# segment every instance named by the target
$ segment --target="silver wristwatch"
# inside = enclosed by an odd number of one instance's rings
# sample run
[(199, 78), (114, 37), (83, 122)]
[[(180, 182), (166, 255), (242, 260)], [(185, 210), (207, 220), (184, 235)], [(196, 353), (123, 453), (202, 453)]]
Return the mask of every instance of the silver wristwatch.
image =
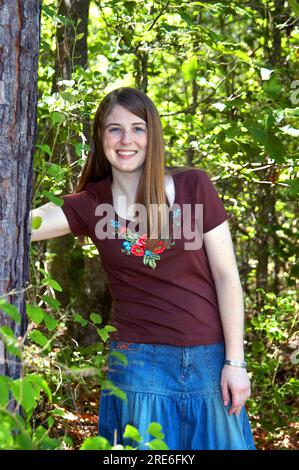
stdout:
[(230, 365), (235, 367), (246, 368), (247, 368), (247, 362), (245, 361), (241, 362), (228, 360), (226, 358), (225, 363), (225, 364)]

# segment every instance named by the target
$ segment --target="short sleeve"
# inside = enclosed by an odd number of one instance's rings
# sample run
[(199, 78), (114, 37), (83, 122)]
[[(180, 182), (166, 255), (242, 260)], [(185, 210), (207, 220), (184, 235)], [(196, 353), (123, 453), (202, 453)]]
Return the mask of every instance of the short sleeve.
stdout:
[(84, 235), (89, 236), (90, 232), (89, 222), (87, 222), (91, 220), (91, 206), (90, 201), (85, 190), (77, 193), (69, 194), (62, 196), (64, 203), (61, 207), (66, 217), (73, 235), (76, 236)]
[(214, 185), (206, 172), (201, 170), (200, 173), (200, 194), (199, 198), (201, 203), (203, 204), (203, 234), (211, 230), (219, 225), (229, 218), (229, 215), (225, 209), (223, 204)]

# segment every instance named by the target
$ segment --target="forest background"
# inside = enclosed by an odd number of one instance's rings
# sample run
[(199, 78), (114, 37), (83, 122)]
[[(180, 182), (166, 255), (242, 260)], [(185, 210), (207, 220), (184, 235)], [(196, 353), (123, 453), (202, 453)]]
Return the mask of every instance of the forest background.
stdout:
[[(299, 79), (298, 71), (299, 7), (297, 1), (148, 1), (45, 1), (41, 4), (41, 24), (38, 75), (37, 131), (34, 149), (33, 208), (51, 201), (61, 206), (60, 195), (74, 192), (79, 174), (91, 148), (91, 134), (94, 114), (102, 98), (110, 91), (121, 86), (133, 86), (147, 93), (157, 107), (163, 124), (167, 166), (189, 165), (205, 170), (213, 181), (230, 216), (229, 221), (244, 295), (246, 324), (245, 348), (252, 385), (252, 395), (247, 404), (257, 449), (296, 449), (299, 345), (297, 287), (299, 268), (297, 257), (298, 183)], [(110, 449), (108, 443), (97, 435), (97, 416), (101, 390), (109, 390), (124, 399), (123, 392), (104, 379), (107, 366), (107, 343), (111, 330), (111, 296), (98, 254), (90, 240), (80, 240), (67, 236), (31, 244), (29, 279), (25, 287), (26, 319), (14, 304), (14, 292), (0, 293), (0, 335), (6, 351), (6, 361), (0, 377), (0, 449)], [(149, 449), (164, 449), (163, 432), (154, 422), (150, 429), (153, 439), (148, 443)], [(125, 434), (137, 443), (142, 439), (137, 430), (129, 426)], [(35, 218), (33, 225), (36, 229), (41, 221)]]

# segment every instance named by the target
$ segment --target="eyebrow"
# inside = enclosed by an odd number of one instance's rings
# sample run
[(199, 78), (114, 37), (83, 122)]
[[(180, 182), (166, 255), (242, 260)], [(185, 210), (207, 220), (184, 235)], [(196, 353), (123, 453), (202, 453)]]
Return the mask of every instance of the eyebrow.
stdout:
[[(135, 122), (131, 124), (134, 125), (141, 125), (139, 124), (144, 125), (146, 126), (146, 123), (142, 122)], [(115, 125), (120, 126), (120, 124), (118, 123), (110, 123), (105, 126), (103, 127), (105, 128), (111, 125)]]

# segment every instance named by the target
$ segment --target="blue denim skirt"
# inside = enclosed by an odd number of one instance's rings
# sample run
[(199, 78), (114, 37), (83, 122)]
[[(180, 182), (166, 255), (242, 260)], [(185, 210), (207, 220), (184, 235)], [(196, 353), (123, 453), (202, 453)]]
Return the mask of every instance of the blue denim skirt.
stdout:
[[(239, 416), (228, 414), (231, 404), (224, 407), (221, 392), (220, 381), (225, 355), (224, 343), (190, 346), (176, 346), (159, 344), (136, 343), (112, 340), (109, 347), (108, 369), (106, 379), (125, 393), (126, 401), (105, 388), (101, 392), (99, 414), (99, 435), (105, 437), (112, 444), (129, 445), (140, 450), (149, 449), (146, 443), (155, 438), (145, 432), (152, 421), (162, 425), (163, 439), (170, 450), (255, 450), (252, 433), (245, 407), (243, 407)], [(138, 429), (143, 441), (139, 443), (129, 438), (122, 438), (127, 424), (130, 424)], [(119, 352), (127, 359), (120, 360)]]

